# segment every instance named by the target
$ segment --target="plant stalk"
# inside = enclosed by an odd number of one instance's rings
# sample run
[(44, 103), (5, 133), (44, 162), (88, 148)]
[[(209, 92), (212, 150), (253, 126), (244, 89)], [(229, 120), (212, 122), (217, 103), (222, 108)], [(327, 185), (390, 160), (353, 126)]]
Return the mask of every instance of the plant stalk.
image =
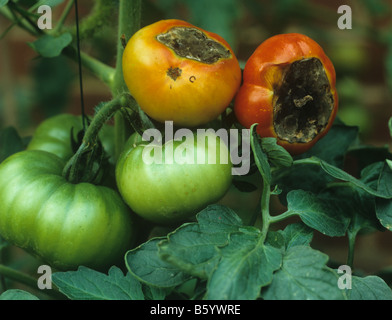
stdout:
[[(122, 58), (124, 49), (122, 44), (121, 37), (124, 35), (127, 42), (136, 31), (140, 29), (141, 13), (141, 0), (130, 0), (126, 1), (122, 1), (120, 1), (119, 12), (118, 32), (117, 39), (117, 48), (116, 65), (113, 82), (111, 89), (112, 95), (116, 96), (128, 90), (123, 78), (122, 63)], [(131, 132), (130, 128), (125, 119), (121, 113), (117, 113), (115, 116), (115, 159), (117, 159), (127, 139)]]

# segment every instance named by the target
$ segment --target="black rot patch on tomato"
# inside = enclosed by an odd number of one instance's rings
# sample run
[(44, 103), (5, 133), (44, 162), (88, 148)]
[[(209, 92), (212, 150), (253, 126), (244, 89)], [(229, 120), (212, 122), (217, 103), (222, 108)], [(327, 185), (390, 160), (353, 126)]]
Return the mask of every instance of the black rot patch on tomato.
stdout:
[(280, 82), (274, 85), (274, 128), (278, 137), (291, 143), (306, 143), (312, 140), (325, 129), (328, 124), (335, 103), (330, 84), (323, 65), (319, 59), (315, 58), (309, 58), (296, 61), (286, 66), (282, 67), (282, 77)]
[(181, 76), (182, 71), (183, 70), (177, 67), (175, 68), (171, 67), (167, 70), (167, 74), (172, 80), (176, 81), (177, 78)]
[(224, 46), (220, 43), (207, 37), (205, 33), (195, 28), (189, 27), (174, 27), (164, 33), (157, 35), (156, 39), (161, 43), (173, 50), (178, 56), (208, 64), (213, 64), (222, 59), (232, 58), (231, 52)]

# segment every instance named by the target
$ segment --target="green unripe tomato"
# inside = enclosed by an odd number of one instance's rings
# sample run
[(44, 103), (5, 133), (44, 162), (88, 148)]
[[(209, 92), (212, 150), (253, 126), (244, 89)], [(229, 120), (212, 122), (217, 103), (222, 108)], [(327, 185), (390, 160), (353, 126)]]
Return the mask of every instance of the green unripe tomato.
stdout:
[[(43, 150), (55, 154), (63, 160), (67, 160), (71, 158), (74, 153), (71, 142), (72, 138), (76, 141), (78, 132), (83, 129), (82, 122), (82, 117), (70, 114), (60, 114), (44, 120), (37, 128), (33, 135), (33, 136), (27, 147), (28, 150)], [(103, 147), (109, 155), (114, 155), (114, 127), (109, 125), (105, 124), (99, 132), (99, 137)], [(73, 127), (73, 137), (71, 137), (71, 130)]]
[(28, 150), (43, 150), (55, 154), (62, 159), (66, 160), (70, 159), (73, 154), (73, 151), (71, 145), (71, 128), (73, 128), (73, 138), (76, 139), (76, 135), (82, 128), (82, 122), (80, 117), (69, 114), (61, 114), (45, 120), (38, 126), (30, 142), (27, 147)]
[(65, 161), (50, 153), (38, 150), (21, 151), (13, 155), (0, 164), (0, 233), (3, 238), (12, 243), (39, 257), (52, 266), (64, 270), (75, 269), (80, 265), (98, 269), (104, 269), (122, 260), (124, 252), (132, 247), (134, 236), (134, 228), (133, 219), (130, 211), (117, 192), (109, 188), (88, 183), (71, 184), (61, 176)]
[[(140, 143), (140, 139), (131, 136), (132, 143), (128, 143), (120, 157), (116, 167), (116, 180), (119, 191), (125, 201), (135, 213), (146, 219), (159, 224), (168, 224), (184, 220), (194, 215), (208, 205), (214, 203), (224, 196), (231, 184), (232, 178), (231, 171), (232, 167), (229, 152), (226, 146), (215, 133), (207, 132), (208, 133), (187, 136), (185, 141), (178, 141), (170, 140), (163, 145), (158, 141)], [(134, 144), (133, 141), (139, 141), (139, 144)]]

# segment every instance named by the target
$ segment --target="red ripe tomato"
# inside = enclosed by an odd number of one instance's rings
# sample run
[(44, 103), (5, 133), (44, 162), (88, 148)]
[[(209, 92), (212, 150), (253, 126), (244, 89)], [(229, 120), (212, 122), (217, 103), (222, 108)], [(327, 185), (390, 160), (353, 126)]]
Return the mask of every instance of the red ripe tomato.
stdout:
[(320, 46), (315, 41), (304, 35), (293, 33), (273, 36), (261, 44), (247, 61), (243, 75), (243, 83), (235, 99), (235, 113), (238, 121), (247, 128), (258, 122), (257, 131), (261, 137), (276, 137), (278, 143), (293, 155), (303, 153), (309, 149), (328, 132), (335, 118), (338, 107), (338, 98), (335, 86), (336, 77), (333, 65)]
[(238, 90), (241, 80), (241, 70), (237, 59), (228, 43), (218, 35), (208, 32), (189, 23), (179, 20), (162, 20), (141, 29), (128, 41), (123, 56), (123, 75), (130, 92), (134, 97), (144, 112), (157, 121), (173, 121), (175, 125), (192, 127), (204, 124), (218, 117), (230, 103)]

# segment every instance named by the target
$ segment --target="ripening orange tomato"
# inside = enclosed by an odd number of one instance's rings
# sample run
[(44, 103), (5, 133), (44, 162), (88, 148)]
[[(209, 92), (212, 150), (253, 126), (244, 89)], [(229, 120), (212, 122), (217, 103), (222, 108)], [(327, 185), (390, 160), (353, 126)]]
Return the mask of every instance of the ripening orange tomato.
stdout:
[(264, 41), (255, 51), (245, 65), (243, 76), (243, 83), (235, 99), (235, 104), (234, 108), (237, 119), (243, 125), (249, 128), (253, 123), (258, 123), (256, 130), (261, 137), (276, 137), (278, 143), (293, 155), (300, 154), (307, 151), (321, 138), (326, 134), (332, 125), (338, 109), (338, 98), (335, 86), (336, 78), (334, 66), (318, 43), (304, 35), (296, 33), (276, 35)]
[(204, 30), (184, 21), (172, 19), (159, 21), (141, 29), (128, 41), (123, 54), (123, 72), (125, 83), (143, 111), (152, 118), (160, 122), (173, 121), (175, 125), (192, 127), (204, 124), (218, 117), (227, 107), (233, 99), (241, 83), (241, 71), (237, 58), (227, 42), (220, 36)]

